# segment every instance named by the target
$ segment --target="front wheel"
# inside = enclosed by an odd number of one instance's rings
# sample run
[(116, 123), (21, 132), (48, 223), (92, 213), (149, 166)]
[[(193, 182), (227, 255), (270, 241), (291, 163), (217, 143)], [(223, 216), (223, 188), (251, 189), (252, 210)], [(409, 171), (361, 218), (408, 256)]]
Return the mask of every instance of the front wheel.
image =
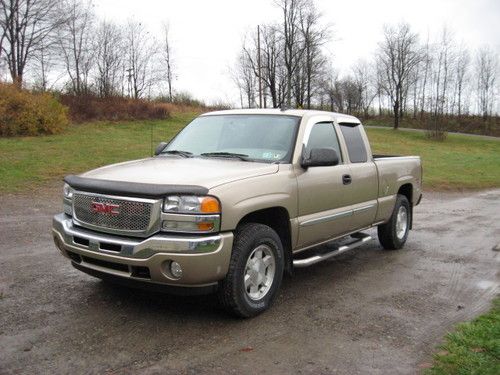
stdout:
[(386, 249), (391, 250), (399, 249), (403, 247), (407, 239), (409, 231), (411, 217), (410, 204), (406, 196), (398, 194), (396, 199), (396, 203), (392, 214), (388, 222), (378, 226), (378, 236), (380, 244)]
[(218, 293), (219, 300), (226, 309), (237, 316), (247, 318), (257, 315), (270, 307), (276, 296), (282, 281), (284, 266), (284, 257), (282, 243), (276, 232), (271, 228), (263, 224), (249, 223), (240, 227), (236, 232), (228, 274), (220, 283)]

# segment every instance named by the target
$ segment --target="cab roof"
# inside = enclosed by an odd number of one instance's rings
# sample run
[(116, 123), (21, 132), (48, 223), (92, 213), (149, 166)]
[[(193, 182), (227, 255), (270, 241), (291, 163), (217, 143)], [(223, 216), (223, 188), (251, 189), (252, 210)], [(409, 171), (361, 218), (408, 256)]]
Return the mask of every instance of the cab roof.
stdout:
[(272, 115), (292, 116), (303, 117), (310, 117), (316, 115), (328, 115), (334, 117), (337, 122), (357, 123), (357, 124), (361, 123), (359, 119), (353, 116), (339, 113), (324, 111), (315, 110), (293, 109), (288, 109), (284, 110), (278, 109), (234, 109), (230, 110), (226, 110), (209, 112), (203, 114), (202, 116), (221, 115), (247, 115), (251, 114)]

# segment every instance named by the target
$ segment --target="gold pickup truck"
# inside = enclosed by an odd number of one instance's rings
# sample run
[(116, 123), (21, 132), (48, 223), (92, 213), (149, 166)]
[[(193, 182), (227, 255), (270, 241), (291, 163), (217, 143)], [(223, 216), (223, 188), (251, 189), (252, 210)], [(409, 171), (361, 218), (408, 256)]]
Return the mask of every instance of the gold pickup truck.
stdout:
[(77, 269), (103, 279), (178, 293), (197, 293), (216, 292), (223, 306), (238, 316), (251, 317), (269, 308), (278, 293), (284, 272), (292, 274), (294, 268), (308, 266), (350, 250), (373, 239), (362, 230), (377, 226), (380, 244), (386, 249), (399, 249), (404, 245), (412, 225), (413, 209), (421, 200), (422, 171), (420, 158), (416, 156), (389, 156), (373, 155), (361, 122), (353, 116), (320, 111), (271, 109), (267, 110), (235, 110), (206, 113), (193, 120), (168, 143), (160, 143), (154, 157), (106, 166), (77, 176), (71, 175), (65, 178), (63, 205), (64, 212), (54, 217), (52, 230), (55, 244)]

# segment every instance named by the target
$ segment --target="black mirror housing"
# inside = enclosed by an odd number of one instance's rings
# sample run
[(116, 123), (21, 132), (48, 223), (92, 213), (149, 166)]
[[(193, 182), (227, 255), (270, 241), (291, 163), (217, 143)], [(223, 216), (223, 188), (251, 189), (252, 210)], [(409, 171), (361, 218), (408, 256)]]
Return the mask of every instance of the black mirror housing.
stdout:
[(312, 148), (307, 158), (304, 154), (301, 164), (302, 167), (306, 169), (309, 167), (320, 166), (334, 166), (339, 164), (339, 158), (337, 152), (332, 148)]
[(156, 148), (154, 153), (155, 155), (156, 156), (160, 154), (166, 147), (169, 144), (165, 142), (160, 142)]

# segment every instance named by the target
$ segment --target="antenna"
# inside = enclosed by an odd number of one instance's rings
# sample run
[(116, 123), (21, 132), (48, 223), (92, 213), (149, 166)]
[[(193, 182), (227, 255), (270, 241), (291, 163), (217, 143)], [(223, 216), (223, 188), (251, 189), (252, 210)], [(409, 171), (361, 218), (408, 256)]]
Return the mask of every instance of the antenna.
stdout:
[(153, 132), (154, 122), (151, 122), (150, 130), (151, 140), (151, 148), (150, 146), (151, 157), (155, 156), (154, 155), (153, 148)]

